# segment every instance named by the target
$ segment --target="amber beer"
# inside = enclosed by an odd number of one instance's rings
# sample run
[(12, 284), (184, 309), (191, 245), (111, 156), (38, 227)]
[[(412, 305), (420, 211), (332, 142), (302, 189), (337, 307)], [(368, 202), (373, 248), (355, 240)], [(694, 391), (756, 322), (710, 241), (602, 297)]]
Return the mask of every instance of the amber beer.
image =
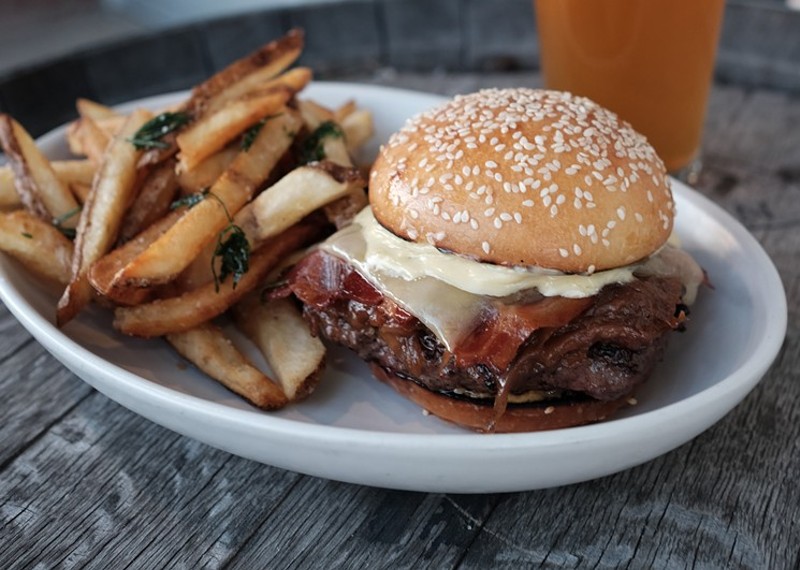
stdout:
[(535, 0), (542, 63), (546, 86), (587, 96), (615, 111), (648, 137), (665, 162), (668, 170), (674, 172), (689, 166), (698, 155), (724, 3), (724, 0)]

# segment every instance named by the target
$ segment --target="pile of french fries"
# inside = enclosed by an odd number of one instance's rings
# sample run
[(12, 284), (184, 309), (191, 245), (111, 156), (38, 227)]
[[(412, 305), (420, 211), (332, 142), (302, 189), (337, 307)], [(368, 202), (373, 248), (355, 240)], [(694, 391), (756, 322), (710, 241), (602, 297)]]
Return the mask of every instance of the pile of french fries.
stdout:
[[(139, 337), (164, 337), (181, 355), (216, 380), (262, 409), (277, 409), (312, 393), (325, 363), (325, 347), (310, 332), (292, 300), (263, 300), (262, 291), (297, 254), (334, 228), (346, 224), (366, 203), (364, 174), (352, 162), (352, 153), (372, 135), (372, 114), (350, 102), (335, 110), (298, 96), (311, 80), (311, 71), (303, 67), (289, 68), (301, 54), (304, 34), (296, 29), (227, 67), (193, 89), (182, 104), (156, 112), (139, 108), (127, 115), (85, 98), (77, 101), (78, 119), (67, 128), (67, 141), (75, 160), (49, 161), (23, 127), (10, 117), (0, 114), (0, 142), (8, 164), (0, 168), (0, 250), (16, 258), (35, 275), (65, 287), (56, 307), (56, 324), (63, 327), (93, 301), (114, 311), (113, 326), (123, 333)], [(259, 369), (232, 343), (216, 319), (225, 314), (264, 354), (275, 380)]]

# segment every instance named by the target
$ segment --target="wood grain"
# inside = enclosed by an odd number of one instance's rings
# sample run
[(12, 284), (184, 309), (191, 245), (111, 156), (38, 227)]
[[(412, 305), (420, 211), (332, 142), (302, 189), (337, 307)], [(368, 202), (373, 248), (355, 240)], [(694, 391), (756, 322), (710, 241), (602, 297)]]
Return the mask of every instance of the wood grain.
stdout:
[[(469, 496), (410, 493), (367, 488), (303, 476), (237, 458), (161, 428), (129, 412), (84, 385), (45, 353), (4, 309), (0, 309), (0, 438), (0, 567), (141, 568), (311, 568), (330, 567), (353, 568), (800, 568), (800, 349), (800, 100), (784, 94), (719, 85), (713, 92), (706, 129), (705, 167), (697, 188), (743, 222), (764, 246), (779, 269), (789, 300), (789, 332), (776, 364), (751, 394), (718, 424), (681, 448), (639, 467), (592, 482), (530, 493)], [(357, 79), (449, 94), (491, 85), (539, 85), (540, 79), (532, 74), (416, 74), (383, 72)]]

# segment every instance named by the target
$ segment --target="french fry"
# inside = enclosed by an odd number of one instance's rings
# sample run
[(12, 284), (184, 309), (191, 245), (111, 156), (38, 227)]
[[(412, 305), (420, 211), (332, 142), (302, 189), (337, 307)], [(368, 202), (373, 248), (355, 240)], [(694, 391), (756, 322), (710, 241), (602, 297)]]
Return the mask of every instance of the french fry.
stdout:
[(254, 247), (258, 247), (262, 241), (280, 233), (317, 209), (348, 194), (355, 189), (361, 190), (365, 183), (358, 170), (339, 166), (328, 162), (322, 162), (297, 168), (293, 170), (247, 205), (234, 217), (235, 223), (243, 229)]
[(35, 142), (23, 127), (8, 115), (0, 114), (0, 143), (8, 159), (15, 176), (15, 183), (20, 199), (28, 211), (45, 220), (57, 219), (63, 228), (76, 228), (78, 204), (67, 185), (59, 179), (47, 159), (36, 146)]
[(0, 169), (0, 209), (9, 209), (21, 207), (21, 203), (15, 187), (14, 174), (10, 167), (6, 166), (2, 166)]
[(144, 179), (130, 208), (126, 212), (121, 227), (118, 240), (123, 243), (129, 240), (146, 228), (152, 223), (168, 213), (178, 188), (177, 176), (175, 170), (175, 160), (171, 159), (153, 167)]
[(324, 123), (334, 123), (328, 135), (322, 137), (320, 141), (323, 156), (330, 161), (343, 166), (353, 166), (344, 138), (344, 132), (335, 121), (333, 112), (311, 100), (298, 101), (298, 107), (306, 127), (313, 134), (310, 136), (318, 136), (317, 130), (325, 128)]
[(290, 146), (293, 139), (288, 134), (296, 133), (300, 125), (300, 121), (296, 114), (287, 109), (278, 116), (268, 121), (261, 129), (249, 149), (238, 154), (229, 167), (212, 187), (208, 196), (188, 210), (176, 224), (119, 272), (115, 280), (115, 286), (145, 287), (171, 281), (195, 259), (206, 244), (214, 239), (230, 222), (228, 215), (233, 216), (246, 203), (250, 200), (256, 188), (265, 181), (278, 161)]
[[(80, 98), (75, 102), (80, 118), (69, 124), (67, 130), (67, 141), (71, 152), (76, 155), (87, 155), (87, 143), (91, 146), (93, 141), (87, 141), (87, 121), (92, 123), (88, 128), (95, 130), (99, 129), (106, 135), (106, 139), (110, 139), (124, 122), (125, 117), (119, 115), (111, 108), (88, 99)], [(93, 132), (90, 136), (97, 136)], [(96, 150), (92, 147), (91, 151)]]
[(227, 279), (217, 287), (217, 283), (211, 283), (176, 297), (160, 299), (134, 307), (120, 307), (115, 310), (114, 327), (125, 334), (142, 337), (154, 337), (176, 332), (186, 331), (221, 314), (259, 284), (267, 274), (284, 256), (301, 247), (319, 231), (309, 224), (298, 224), (265, 243), (263, 247), (252, 253), (249, 262), (249, 268), (236, 285), (232, 279)]
[(61, 161), (55, 161), (51, 162), (51, 166), (60, 180), (69, 184), (74, 183), (88, 184), (91, 185), (94, 176), (96, 172), (96, 168), (87, 160), (63, 160)]
[(335, 121), (334, 112), (328, 108), (311, 99), (299, 99), (297, 102), (297, 107), (305, 124), (309, 131), (313, 131), (319, 127), (323, 122), (330, 121)]
[(76, 199), (81, 205), (85, 203), (91, 190), (91, 184), (86, 184), (79, 182), (69, 183), (69, 188), (73, 195)]
[[(90, 185), (96, 169), (88, 160), (62, 160), (49, 163), (58, 179), (70, 186), (77, 183)], [(16, 208), (22, 205), (15, 187), (14, 174), (10, 166), (1, 166), (0, 171), (0, 209), (7, 209)]]
[(290, 299), (278, 299), (261, 302), (257, 291), (253, 291), (234, 306), (233, 311), (236, 325), (261, 351), (280, 383), (289, 401), (298, 401), (310, 395), (316, 387), (325, 364), (326, 348), (319, 338), (312, 335), (297, 306)]
[(344, 133), (344, 139), (348, 152), (352, 153), (364, 145), (374, 134), (374, 126), (372, 113), (368, 110), (364, 109), (357, 109), (342, 119), (339, 123)]
[(356, 103), (352, 98), (340, 106), (333, 111), (333, 115), (332, 120), (334, 120), (337, 124), (341, 124), (345, 118), (358, 110)]
[(94, 166), (99, 166), (102, 161), (105, 151), (113, 137), (106, 133), (92, 117), (84, 117), (80, 119), (80, 125), (75, 137), (79, 142), (81, 151), (89, 160)]
[(120, 305), (137, 305), (142, 303), (150, 297), (153, 291), (149, 289), (140, 289), (118, 288), (114, 287), (113, 282), (115, 274), (132, 259), (146, 248), (172, 226), (181, 217), (181, 212), (174, 211), (150, 225), (142, 232), (119, 247), (110, 252), (91, 265), (87, 276), (91, 285), (99, 294)]
[(177, 177), (180, 188), (183, 195), (202, 192), (202, 191), (211, 187), (228, 167), (241, 149), (239, 145), (230, 145), (209, 156), (190, 170), (183, 170), (177, 173)]
[(80, 116), (83, 117), (88, 117), (96, 121), (100, 121), (104, 119), (113, 118), (119, 116), (115, 110), (110, 107), (86, 98), (78, 98), (76, 101), (76, 107)]
[(205, 285), (213, 281), (214, 276), (211, 268), (215, 266), (215, 254), (218, 243), (215, 240), (207, 244), (200, 253), (176, 278), (173, 282), (177, 290), (185, 292), (193, 290)]
[(205, 113), (216, 112), (235, 101), (255, 96), (260, 93), (276, 90), (287, 90), (294, 94), (302, 90), (311, 80), (313, 75), (310, 69), (305, 67), (299, 67), (284, 72), (271, 79), (267, 79), (262, 73), (258, 72), (221, 93), (210, 101), (205, 109)]
[(247, 129), (264, 118), (280, 111), (291, 97), (293, 93), (285, 88), (230, 102), (230, 103), (217, 111), (206, 114), (177, 135), (176, 140), (179, 150), (180, 169), (190, 170), (203, 160), (221, 149)]
[[(226, 103), (240, 98), (258, 89), (282, 72), (298, 58), (303, 48), (303, 31), (292, 30), (283, 37), (266, 45), (245, 57), (234, 62), (194, 88), (189, 99), (176, 110), (190, 115), (194, 120), (198, 120), (207, 112), (222, 108)], [(140, 166), (158, 163), (171, 156), (178, 150), (176, 139), (178, 132), (174, 132), (161, 139), (167, 147), (145, 151), (140, 160)]]
[(23, 210), (0, 214), (0, 249), (19, 260), (24, 266), (37, 274), (57, 283), (64, 285), (69, 282), (71, 275), (71, 264), (73, 253), (73, 243), (51, 224), (42, 220)]
[(138, 110), (131, 114), (118, 135), (109, 146), (100, 169), (94, 180), (93, 187), (81, 213), (77, 231), (72, 268), (72, 278), (59, 301), (57, 311), (57, 325), (62, 326), (72, 319), (91, 300), (92, 290), (86, 275), (91, 265), (109, 251), (117, 236), (124, 213), (131, 201), (137, 179), (136, 165), (140, 152), (128, 141), (151, 116), (148, 111)]
[(304, 42), (304, 33), (299, 30), (291, 30), (285, 36), (266, 45), (247, 56), (229, 65), (201, 84), (195, 87), (189, 100), (186, 105), (186, 111), (198, 116), (206, 107), (219, 108), (229, 101), (238, 98), (281, 73), (297, 59), (302, 51)]
[(212, 378), (261, 409), (270, 410), (278, 409), (287, 405), (287, 399), (280, 387), (254, 366), (232, 343), (219, 328), (206, 322), (184, 332), (170, 334), (165, 337), (178, 353)]
[[(348, 194), (326, 204), (323, 208), (326, 217), (339, 229), (349, 224), (354, 216), (367, 205), (368, 201), (362, 187), (353, 187)], [(352, 161), (346, 141), (346, 134), (342, 129), (340, 137), (335, 131), (321, 139), (322, 153), (326, 160), (342, 166), (352, 167)], [(326, 121), (332, 121), (328, 117), (335, 116), (326, 108), (312, 101), (308, 100), (299, 104), (307, 128), (313, 132), (321, 128)]]

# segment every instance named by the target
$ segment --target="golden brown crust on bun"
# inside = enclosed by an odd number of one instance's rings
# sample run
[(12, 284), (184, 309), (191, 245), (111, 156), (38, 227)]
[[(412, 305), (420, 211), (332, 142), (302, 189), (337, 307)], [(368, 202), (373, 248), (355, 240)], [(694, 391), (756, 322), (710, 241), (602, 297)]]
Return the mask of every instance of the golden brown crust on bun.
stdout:
[(551, 404), (530, 406), (526, 405), (508, 407), (503, 415), (497, 418), (493, 429), (490, 428), (495, 420), (493, 407), (433, 392), (409, 380), (405, 380), (393, 375), (377, 364), (371, 363), (370, 368), (376, 377), (419, 406), (436, 416), (458, 425), (480, 431), (491, 431), (495, 433), (527, 432), (557, 429), (593, 423), (606, 420), (629, 402), (630, 395), (611, 401), (603, 401), (587, 399), (578, 401), (554, 400)]
[(673, 201), (664, 165), (646, 139), (611, 112), (588, 99), (563, 92), (518, 88), (485, 90), (457, 98), (411, 119), (382, 149), (370, 175), (370, 201), (377, 220), (395, 234), (412, 241), (425, 242), (481, 261), (507, 265), (544, 267), (572, 273), (597, 271), (627, 265), (651, 254), (666, 241), (672, 229)]

